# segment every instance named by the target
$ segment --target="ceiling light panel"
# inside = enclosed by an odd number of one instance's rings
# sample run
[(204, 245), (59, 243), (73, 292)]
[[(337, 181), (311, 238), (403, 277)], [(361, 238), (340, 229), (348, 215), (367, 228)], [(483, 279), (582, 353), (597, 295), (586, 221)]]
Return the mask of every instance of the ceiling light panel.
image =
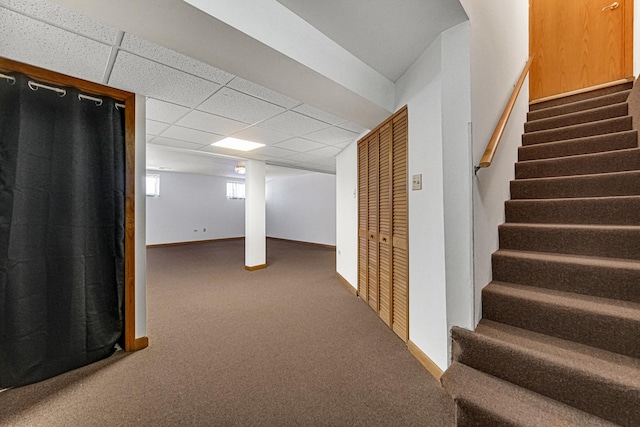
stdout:
[(258, 142), (269, 145), (288, 139), (290, 136), (286, 134), (255, 126), (252, 126), (233, 135), (234, 137), (247, 140)]
[(321, 148), (326, 146), (325, 145), (312, 141), (301, 138), (294, 138), (278, 143), (274, 145), (275, 147), (282, 148), (299, 152), (304, 152)]
[(286, 110), (281, 107), (245, 94), (229, 88), (224, 87), (200, 105), (196, 109), (250, 124), (253, 124), (260, 121), (274, 116)]
[(347, 120), (324, 111), (320, 109), (314, 107), (307, 104), (303, 104), (293, 109), (295, 111), (305, 115), (334, 125), (346, 122)]
[(296, 100), (254, 83), (243, 79), (239, 77), (236, 77), (228, 83), (227, 86), (249, 95), (251, 95), (261, 99), (289, 109), (301, 103)]
[(329, 124), (292, 111), (288, 111), (284, 113), (259, 124), (258, 126), (295, 136), (299, 136), (331, 126)]
[(218, 89), (220, 85), (149, 60), (127, 52), (119, 51), (109, 82), (113, 86), (184, 106), (193, 107), (197, 105)]
[(178, 139), (202, 145), (212, 144), (213, 143), (224, 139), (224, 136), (183, 127), (173, 125), (161, 134), (161, 136), (174, 139)]
[(238, 139), (238, 138), (229, 137), (224, 139), (213, 144), (214, 146), (219, 147), (242, 151), (250, 151), (261, 147), (265, 145), (256, 142)]
[(146, 40), (130, 34), (126, 33), (121, 44), (121, 48), (146, 58), (159, 62), (186, 72), (223, 85), (230, 81), (234, 75), (207, 64)]
[(152, 145), (159, 145), (177, 148), (190, 149), (197, 150), (203, 147), (202, 144), (190, 142), (182, 140), (173, 139), (160, 136), (153, 139), (150, 143)]
[[(62, 27), (69, 30), (92, 38), (110, 45), (114, 43), (118, 30), (114, 28), (68, 9), (62, 7), (53, 2), (41, 0), (0, 0), (0, 6), (4, 6), (19, 12), (49, 23)], [(2, 21), (3, 25), (7, 21)]]
[(201, 111), (193, 110), (175, 124), (182, 126), (197, 129), (203, 131), (215, 133), (221, 135), (229, 135), (247, 127), (247, 124), (237, 121), (203, 112)]
[(313, 132), (305, 135), (305, 138), (309, 139), (326, 144), (331, 145), (349, 141), (352, 141), (357, 138), (358, 134), (347, 130), (342, 129), (338, 127), (333, 127), (329, 128), (326, 128), (319, 131)]
[(189, 112), (189, 108), (184, 107), (179, 105), (151, 98), (147, 98), (146, 103), (146, 114), (147, 118), (167, 123), (172, 123), (185, 115)]
[(4, 8), (0, 8), (0, 28), (1, 52), (2, 56), (18, 61), (36, 65), (40, 67), (77, 77), (101, 83), (111, 49), (111, 47), (76, 34), (58, 28)]
[(146, 120), (146, 134), (149, 135), (159, 135), (169, 127), (170, 126), (166, 123), (150, 120)]

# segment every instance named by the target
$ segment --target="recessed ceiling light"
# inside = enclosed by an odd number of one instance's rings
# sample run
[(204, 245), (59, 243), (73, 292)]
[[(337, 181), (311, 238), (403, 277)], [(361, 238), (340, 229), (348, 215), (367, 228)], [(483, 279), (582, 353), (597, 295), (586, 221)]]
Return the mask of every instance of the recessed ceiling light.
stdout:
[(245, 140), (238, 139), (236, 138), (228, 137), (224, 139), (215, 143), (211, 144), (213, 146), (243, 151), (249, 151), (261, 147), (265, 146), (265, 144), (258, 143)]

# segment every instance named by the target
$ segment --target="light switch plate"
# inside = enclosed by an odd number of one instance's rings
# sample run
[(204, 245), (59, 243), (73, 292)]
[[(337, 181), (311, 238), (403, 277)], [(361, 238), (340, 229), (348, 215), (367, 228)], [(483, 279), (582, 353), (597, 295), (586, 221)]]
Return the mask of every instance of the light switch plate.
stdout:
[(412, 176), (412, 190), (421, 190), (422, 188), (422, 174), (416, 174)]

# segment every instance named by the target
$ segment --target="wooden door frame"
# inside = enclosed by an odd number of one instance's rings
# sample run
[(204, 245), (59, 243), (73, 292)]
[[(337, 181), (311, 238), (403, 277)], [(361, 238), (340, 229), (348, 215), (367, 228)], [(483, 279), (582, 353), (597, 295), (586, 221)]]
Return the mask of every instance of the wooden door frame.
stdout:
[(125, 277), (123, 309), (124, 315), (123, 335), (121, 339), (121, 346), (127, 352), (140, 350), (148, 346), (148, 340), (147, 336), (136, 339), (135, 330), (135, 175), (135, 94), (92, 82), (76, 78), (38, 67), (0, 57), (0, 71), (22, 73), (40, 82), (60, 86), (71, 86), (91, 95), (110, 97), (125, 103)]
[[(623, 24), (626, 30), (624, 36), (623, 63), (624, 73), (627, 74), (624, 78), (635, 80), (633, 59), (634, 57), (634, 25), (639, 24), (634, 22), (634, 16), (635, 4), (634, 0), (626, 0), (623, 19)], [(529, 12), (528, 27), (529, 31), (528, 40), (530, 57), (536, 53), (532, 51), (533, 46), (532, 39), (533, 35), (531, 30), (532, 26), (531, 3), (536, 0), (529, 0)], [(573, 90), (568, 93), (576, 93), (585, 92), (602, 86), (606, 86), (607, 83)], [(532, 99), (529, 95), (529, 101), (540, 101), (557, 97), (562, 94), (555, 94), (536, 99)], [(529, 92), (532, 93), (530, 85)]]

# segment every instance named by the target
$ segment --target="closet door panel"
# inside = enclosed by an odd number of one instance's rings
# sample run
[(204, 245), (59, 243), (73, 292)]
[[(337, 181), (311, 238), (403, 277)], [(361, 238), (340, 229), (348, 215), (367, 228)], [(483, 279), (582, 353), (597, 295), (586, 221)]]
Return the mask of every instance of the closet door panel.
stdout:
[(360, 141), (358, 144), (358, 293), (360, 297), (366, 301), (368, 300), (368, 241), (368, 193), (367, 189), (368, 175), (367, 163), (368, 155), (368, 145), (366, 141)]
[(392, 187), (391, 182), (392, 154), (391, 145), (392, 141), (391, 134), (391, 124), (389, 123), (381, 128), (379, 134), (379, 237), (378, 241), (379, 259), (379, 315), (390, 328), (392, 325), (392, 233)]
[(393, 215), (392, 223), (393, 243), (393, 272), (392, 295), (393, 301), (392, 312), (393, 330), (404, 341), (408, 341), (408, 282), (408, 178), (407, 115), (406, 110), (393, 119), (392, 141), (393, 159), (392, 179), (393, 185), (393, 205), (392, 209)]
[(373, 135), (368, 141), (368, 241), (368, 303), (377, 313), (378, 309), (378, 291), (379, 277), (378, 270), (379, 266), (378, 237), (378, 223), (379, 181), (379, 163), (378, 140), (377, 135)]

